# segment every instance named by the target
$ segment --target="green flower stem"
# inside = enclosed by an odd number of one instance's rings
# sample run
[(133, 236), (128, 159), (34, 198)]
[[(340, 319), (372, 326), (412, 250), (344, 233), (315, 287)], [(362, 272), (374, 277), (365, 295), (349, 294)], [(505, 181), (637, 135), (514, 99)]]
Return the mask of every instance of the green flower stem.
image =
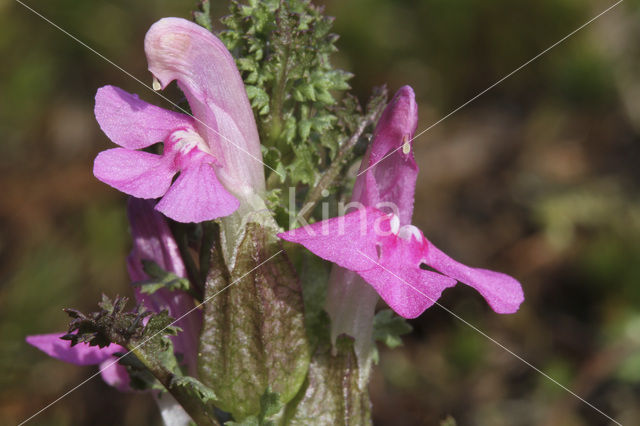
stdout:
[[(271, 107), (273, 112), (269, 135), (271, 141), (270, 145), (274, 146), (279, 138), (282, 131), (282, 113), (285, 96), (288, 70), (288, 64), (290, 56), (290, 48), (287, 46), (284, 53), (283, 63), (277, 81), (277, 85), (274, 94)], [(282, 144), (277, 144), (281, 151), (286, 150), (286, 143)]]
[(214, 221), (202, 223), (203, 231), (203, 236), (200, 249), (199, 258), (199, 275), (200, 283), (204, 283), (208, 275), (211, 261), (211, 251), (218, 240), (218, 237), (220, 233), (220, 225)]
[[(361, 119), (355, 131), (350, 138), (343, 142), (337, 156), (326, 171), (322, 174), (317, 184), (311, 190), (308, 194), (303, 205), (301, 213), (301, 217), (306, 220), (310, 217), (316, 204), (323, 198), (322, 192), (330, 188), (340, 173), (346, 160), (353, 150), (355, 146), (369, 124), (376, 123), (386, 105), (383, 103), (379, 103), (373, 108)], [(294, 223), (292, 227), (297, 226)]]
[(126, 346), (167, 390), (191, 417), (197, 425), (214, 426), (219, 426), (220, 424), (214, 416), (213, 407), (207, 404), (195, 396), (195, 392), (187, 386), (179, 385), (178, 377), (168, 369), (158, 360), (154, 356), (144, 349), (144, 345), (130, 343)]
[[(80, 343), (103, 347), (111, 343), (119, 345), (130, 351), (119, 359), (120, 364), (126, 367), (130, 375), (132, 389), (158, 389), (157, 381), (170, 393), (198, 425), (212, 426), (220, 424), (215, 417), (214, 392), (193, 377), (183, 376), (175, 356), (170, 336), (176, 336), (181, 330), (173, 325), (175, 321), (166, 310), (156, 313), (145, 312), (140, 305), (133, 311), (126, 311), (127, 298), (117, 298), (112, 300), (103, 295), (99, 311), (86, 314), (74, 309), (64, 309), (72, 319), (65, 339), (75, 344)], [(147, 321), (144, 326), (145, 317)]]

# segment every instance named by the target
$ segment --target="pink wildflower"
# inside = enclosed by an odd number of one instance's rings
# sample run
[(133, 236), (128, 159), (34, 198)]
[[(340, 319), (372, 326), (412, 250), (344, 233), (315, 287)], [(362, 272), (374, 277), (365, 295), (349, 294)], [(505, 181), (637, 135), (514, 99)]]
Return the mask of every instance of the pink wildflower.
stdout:
[[(385, 110), (377, 126), (374, 138), (360, 168), (367, 171), (359, 177), (354, 187), (353, 201), (362, 202), (363, 208), (345, 215), (279, 234), (283, 239), (301, 244), (315, 254), (357, 274), (372, 287), (394, 311), (405, 318), (414, 318), (436, 302), (444, 290), (460, 281), (476, 289), (497, 313), (511, 313), (516, 312), (524, 298), (520, 283), (508, 275), (488, 270), (471, 268), (453, 260), (428, 241), (419, 229), (411, 224), (415, 186), (418, 168), (413, 157), (410, 143), (417, 125), (417, 110), (412, 89), (403, 86)], [(385, 214), (380, 208), (388, 207), (390, 202), (397, 207), (397, 214)], [(375, 164), (392, 151), (396, 151), (378, 164)], [(332, 277), (346, 278), (344, 273)], [(354, 279), (347, 277), (349, 285)], [(432, 272), (429, 267), (441, 273)]]
[[(178, 251), (177, 245), (171, 234), (168, 226), (161, 214), (154, 210), (151, 202), (138, 199), (129, 199), (128, 213), (133, 239), (133, 247), (127, 263), (130, 276), (133, 282), (149, 279), (142, 269), (141, 260), (152, 260), (164, 269), (182, 277), (186, 277), (186, 271)], [(116, 353), (125, 354), (128, 350), (118, 345), (111, 344), (103, 348), (82, 343), (72, 346), (70, 341), (60, 339), (65, 333), (47, 334), (26, 337), (27, 342), (54, 358), (77, 365), (99, 365), (105, 382), (123, 391), (129, 389), (129, 378), (125, 368), (117, 363)], [(142, 293), (136, 288), (136, 300), (152, 312), (168, 311), (169, 315), (177, 319), (188, 313), (190, 313), (175, 324), (184, 330), (172, 338), (175, 351), (183, 355), (183, 359), (191, 374), (195, 374), (198, 341), (201, 325), (201, 315), (200, 311), (190, 312), (194, 306), (193, 299), (185, 292), (160, 289), (151, 295)]]
[[(145, 50), (150, 70), (154, 77), (154, 88), (164, 88), (175, 79), (187, 98), (194, 118), (188, 115), (163, 109), (144, 102), (134, 95), (112, 86), (106, 86), (98, 90), (96, 97), (95, 116), (103, 132), (120, 147), (101, 152), (95, 160), (94, 173), (98, 179), (131, 196), (148, 199), (162, 198), (155, 208), (171, 218), (181, 222), (199, 222), (229, 215), (253, 194), (262, 192), (265, 186), (258, 132), (242, 80), (231, 55), (219, 39), (202, 27), (181, 18), (165, 18), (154, 24), (145, 37)], [(139, 151), (158, 142), (164, 143), (162, 155)]]

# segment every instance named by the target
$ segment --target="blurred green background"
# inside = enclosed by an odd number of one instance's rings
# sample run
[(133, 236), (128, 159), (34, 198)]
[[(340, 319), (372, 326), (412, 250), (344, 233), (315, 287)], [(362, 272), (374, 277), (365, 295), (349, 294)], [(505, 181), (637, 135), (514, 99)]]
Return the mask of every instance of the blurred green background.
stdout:
[[(625, 425), (640, 424), (640, 190), (640, 0), (627, 1), (416, 140), (414, 149), (421, 168), (414, 221), (441, 248), (465, 263), (501, 270), (521, 279), (527, 299), (517, 315), (495, 315), (475, 292), (463, 286), (448, 290), (440, 302)], [(0, 424), (17, 424), (95, 372), (95, 368), (70, 366), (51, 359), (24, 343), (24, 335), (65, 329), (64, 306), (92, 310), (100, 294), (129, 294), (124, 258), (129, 248), (123, 196), (91, 176), (94, 155), (111, 145), (92, 118), (93, 97), (98, 87), (111, 83), (160, 105), (160, 100), (126, 75), (12, 0), (0, 0), (0, 413)], [(420, 130), (427, 127), (614, 3), (597, 0), (422, 0), (337, 0), (324, 2), (341, 37), (335, 62), (356, 75), (351, 84), (363, 101), (372, 86), (387, 83), (392, 91), (407, 83), (415, 88), (420, 106)], [(375, 425), (432, 425), (451, 415), (462, 425), (611, 425), (607, 419), (446, 312), (434, 306), (413, 323), (415, 330), (398, 350), (383, 350), (371, 384)], [(195, 1), (24, 0), (29, 5), (142, 80), (150, 82), (142, 47), (143, 34), (154, 21), (165, 16), (188, 17)], [(154, 405), (147, 394), (120, 394), (96, 378), (36, 417), (31, 424), (54, 425), (160, 424)], [(225, 13), (227, 5), (222, 0), (213, 2), (216, 17)]]

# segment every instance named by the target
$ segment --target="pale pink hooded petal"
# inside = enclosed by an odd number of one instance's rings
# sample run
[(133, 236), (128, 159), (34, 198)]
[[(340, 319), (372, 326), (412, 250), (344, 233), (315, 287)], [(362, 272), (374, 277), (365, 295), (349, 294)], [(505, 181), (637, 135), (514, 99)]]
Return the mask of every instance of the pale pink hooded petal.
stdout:
[(125, 392), (131, 390), (130, 385), (130, 379), (128, 374), (126, 368), (118, 363), (116, 357), (111, 357), (111, 358), (101, 363), (99, 367), (102, 379), (109, 385), (117, 389), (122, 392)]
[(94, 162), (94, 175), (103, 182), (129, 195), (140, 198), (158, 198), (165, 194), (170, 187), (173, 177), (178, 172), (170, 158), (141, 151), (135, 151), (122, 148), (114, 148), (99, 153)]
[(184, 169), (160, 202), (156, 205), (156, 209), (170, 218), (182, 223), (195, 222), (201, 222), (229, 215), (235, 211), (239, 205), (238, 199), (231, 195), (219, 181), (211, 164), (205, 163), (200, 163)]
[(520, 305), (524, 300), (524, 294), (520, 283), (511, 276), (501, 273), (489, 270), (472, 268), (455, 261), (429, 242), (425, 260), (426, 264), (442, 273), (474, 288), (482, 295), (494, 311), (498, 313), (505, 314), (513, 313), (518, 310)]
[(51, 333), (53, 334), (33, 335), (26, 337), (26, 342), (42, 351), (48, 355), (59, 360), (78, 365), (95, 365), (113, 358), (113, 354), (117, 352), (127, 353), (126, 349), (118, 345), (112, 344), (102, 348), (95, 346), (90, 346), (84, 343), (79, 343), (71, 347), (71, 341), (60, 339), (67, 333)]
[(115, 143), (121, 146), (132, 150), (145, 148), (155, 143), (164, 141), (173, 130), (181, 128), (193, 128), (193, 119), (187, 115), (167, 110), (147, 103), (135, 95), (113, 86), (105, 86), (97, 90), (94, 110), (96, 118), (103, 132)]
[[(149, 278), (144, 271), (142, 265), (142, 260), (152, 260), (165, 270), (173, 273), (180, 277), (186, 278), (187, 274), (176, 242), (163, 216), (155, 210), (152, 201), (129, 198), (127, 210), (131, 233), (133, 238), (133, 248), (127, 260), (127, 265), (130, 277), (133, 282), (140, 282)], [(176, 336), (172, 337), (176, 352), (181, 353), (191, 375), (196, 375), (197, 350), (202, 321), (202, 313), (198, 310), (193, 310), (194, 306), (193, 298), (185, 292), (161, 289), (150, 295), (142, 293), (136, 288), (136, 299), (152, 312), (157, 312), (166, 309), (174, 319), (182, 318), (175, 323), (183, 330)]]
[(318, 256), (345, 268), (355, 271), (360, 271), (373, 268), (378, 258), (376, 227), (382, 233), (388, 232), (389, 215), (372, 208), (368, 208), (354, 211), (343, 216), (337, 217), (286, 232), (277, 235), (282, 239), (302, 245)]
[(261, 193), (265, 188), (264, 172), (259, 138), (252, 110), (240, 75), (233, 58), (222, 42), (210, 32), (195, 23), (179, 18), (164, 18), (155, 23), (145, 35), (145, 48), (150, 72), (156, 77), (164, 88), (175, 79), (186, 96), (194, 116), (198, 119), (194, 125), (209, 145), (211, 154), (220, 161), (222, 169), (219, 176), (226, 188), (238, 195), (254, 192)]
[(410, 224), (413, 210), (415, 186), (419, 169), (415, 161), (412, 150), (412, 141), (416, 128), (418, 119), (417, 106), (414, 93), (411, 87), (405, 86), (400, 88), (384, 111), (376, 127), (373, 140), (361, 164), (360, 172), (367, 170), (364, 174), (358, 176), (353, 190), (352, 201), (360, 202), (366, 206), (381, 208), (385, 206), (379, 203), (394, 203), (397, 207), (401, 226)]

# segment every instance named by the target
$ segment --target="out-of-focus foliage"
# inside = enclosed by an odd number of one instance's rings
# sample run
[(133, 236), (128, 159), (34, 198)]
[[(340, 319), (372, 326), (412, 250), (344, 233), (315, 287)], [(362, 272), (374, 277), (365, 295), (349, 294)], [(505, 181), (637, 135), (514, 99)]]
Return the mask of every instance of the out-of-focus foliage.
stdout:
[[(527, 300), (518, 315), (494, 315), (473, 292), (461, 286), (446, 291), (441, 303), (626, 425), (639, 423), (640, 361), (640, 225), (639, 162), (640, 12), (638, 0), (628, 0), (415, 141), (415, 152), (421, 170), (414, 221), (433, 242), (466, 263), (506, 271), (522, 280)], [(101, 292), (124, 295), (129, 293), (124, 257), (129, 248), (123, 198), (90, 175), (94, 153), (111, 145), (92, 119), (93, 96), (100, 85), (115, 84), (154, 103), (165, 106), (155, 95), (15, 2), (0, 2), (0, 52), (4, 61), (0, 71), (0, 371), (0, 424), (17, 424), (96, 371), (51, 360), (24, 343), (24, 335), (65, 329), (64, 305), (90, 310)], [(372, 86), (388, 83), (391, 92), (406, 83), (415, 87), (420, 107), (420, 129), (424, 129), (611, 5), (613, 1), (541, 0), (533, 2), (452, 0), (334, 0), (325, 2), (328, 14), (336, 17), (332, 31), (340, 35), (333, 64), (355, 75), (349, 82), (363, 103)], [(371, 386), (375, 425), (439, 424), (450, 414), (460, 425), (606, 424), (606, 419), (441, 309), (434, 307), (412, 323), (414, 330), (397, 349), (382, 348)], [(26, 3), (139, 78), (150, 81), (141, 47), (147, 27), (164, 15), (188, 17), (194, 3), (159, 0), (149, 2), (52, 0)], [(38, 416), (34, 424), (158, 424), (159, 418), (149, 396), (119, 394), (96, 378)], [(227, 2), (213, 1), (214, 29), (222, 29), (218, 18), (227, 12)]]

